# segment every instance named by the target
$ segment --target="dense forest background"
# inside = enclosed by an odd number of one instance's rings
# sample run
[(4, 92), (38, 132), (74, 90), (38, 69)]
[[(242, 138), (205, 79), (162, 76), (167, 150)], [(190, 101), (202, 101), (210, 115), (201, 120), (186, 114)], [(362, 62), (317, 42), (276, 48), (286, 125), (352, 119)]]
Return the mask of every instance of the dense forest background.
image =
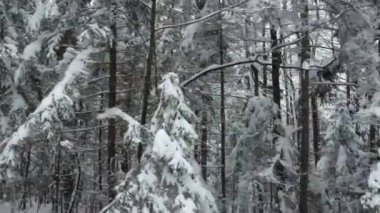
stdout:
[(212, 213), (327, 212), (362, 213), (380, 212), (380, 133), (379, 129), (380, 107), (380, 1), (370, 0), (0, 0), (0, 212), (90, 212)]

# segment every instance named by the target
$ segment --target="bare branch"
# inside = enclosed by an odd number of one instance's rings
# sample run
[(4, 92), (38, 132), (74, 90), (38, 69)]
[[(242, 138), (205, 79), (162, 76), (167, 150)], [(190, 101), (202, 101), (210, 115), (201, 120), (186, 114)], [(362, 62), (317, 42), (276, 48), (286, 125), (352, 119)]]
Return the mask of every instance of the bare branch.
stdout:
[(230, 10), (247, 2), (248, 2), (248, 0), (244, 0), (244, 1), (238, 3), (225, 8), (207, 15), (198, 19), (193, 20), (188, 22), (176, 24), (174, 25), (168, 25), (160, 27), (156, 29), (155, 30), (155, 31), (159, 31), (170, 28), (174, 28), (186, 26), (200, 22), (208, 19), (214, 16), (219, 14), (220, 13), (225, 11)]

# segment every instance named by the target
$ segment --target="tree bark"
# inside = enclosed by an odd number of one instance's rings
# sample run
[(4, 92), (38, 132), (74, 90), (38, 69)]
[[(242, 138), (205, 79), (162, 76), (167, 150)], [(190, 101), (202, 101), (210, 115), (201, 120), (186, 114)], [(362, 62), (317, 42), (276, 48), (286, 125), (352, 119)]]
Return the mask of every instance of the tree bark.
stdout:
[[(108, 124), (108, 152), (107, 165), (108, 175), (107, 179), (108, 185), (108, 197), (110, 202), (116, 196), (115, 185), (115, 178), (114, 174), (115, 170), (115, 158), (116, 152), (115, 148), (116, 134), (116, 130), (115, 119), (109, 119)], [(116, 25), (116, 21), (112, 19), (111, 28), (113, 37), (112, 42), (110, 49), (110, 64), (109, 75), (110, 73), (109, 82), (108, 108), (112, 108), (116, 106), (116, 91), (117, 79), (116, 75), (117, 71), (117, 46), (116, 42), (117, 34)]]
[(58, 144), (56, 150), (57, 148), (56, 152), (57, 152), (55, 156), (55, 170), (54, 174), (55, 186), (55, 193), (53, 201), (53, 211), (54, 213), (58, 213), (59, 209), (59, 193), (60, 171), (60, 164), (61, 158), (60, 160), (61, 155), (60, 144)]
[[(98, 132), (99, 147), (98, 150), (98, 163), (98, 178), (97, 176), (98, 188), (101, 195), (103, 191), (102, 182), (102, 177), (103, 173), (102, 168), (102, 160), (103, 162), (102, 155), (102, 143), (103, 145), (102, 138), (103, 136), (101, 127), (99, 127)], [(100, 100), (100, 112), (103, 108), (103, 95), (101, 95)], [(103, 205), (101, 200), (99, 198), (98, 208), (101, 209), (103, 208)], [(99, 126), (102, 126), (102, 122), (103, 121), (99, 120)]]
[(316, 94), (315, 94), (311, 96), (312, 118), (313, 134), (313, 143), (314, 155), (315, 169), (316, 167), (320, 157), (319, 156), (319, 136), (320, 132), (319, 121), (319, 115), (317, 99)]
[[(303, 213), (308, 213), (308, 176), (309, 154), (309, 70), (305, 70), (300, 72), (301, 84), (301, 101), (300, 118), (302, 130), (301, 131), (300, 156), (300, 182), (299, 205), (299, 211)], [(306, 69), (305, 63), (309, 63), (310, 59), (310, 47), (309, 43), (308, 20), (308, 9), (307, 0), (301, 0), (301, 4), (303, 5), (303, 10), (301, 14), (303, 36), (301, 42), (301, 66)]]
[[(273, 118), (273, 139), (272, 143), (274, 147), (275, 146), (281, 134), (281, 122), (282, 118), (281, 113), (281, 103), (280, 78), (281, 50), (275, 50), (271, 52), (272, 58), (272, 94), (274, 103), (278, 106), (277, 111)], [(279, 159), (275, 164), (275, 171), (277, 178), (280, 183), (285, 183), (284, 167)], [(270, 33), (271, 41), (271, 48), (273, 49), (277, 47), (279, 42), (278, 43), (277, 31), (274, 25), (271, 25)], [(278, 192), (283, 190), (282, 184), (276, 184), (275, 187), (271, 187), (273, 191), (273, 196), (276, 206), (279, 206), (279, 201)]]
[(23, 189), (23, 193), (20, 205), (20, 209), (22, 209), (22, 210), (26, 209), (26, 204), (28, 196), (30, 196), (30, 185), (28, 178), (29, 180), (29, 172), (31, 152), (31, 145), (28, 145), (27, 151), (27, 155), (25, 161), (25, 167), (24, 178)]
[[(253, 78), (254, 82), (254, 92), (255, 96), (259, 96), (259, 72), (257, 68), (252, 64), (250, 66), (251, 77)], [(245, 36), (245, 40), (244, 42), (245, 46), (245, 50), (247, 60), (251, 55), (252, 55), (249, 49), (249, 45), (247, 40), (248, 36), (248, 30), (249, 16), (247, 16), (247, 17), (245, 20), (244, 28)]]
[[(225, 161), (225, 139), (226, 129), (225, 108), (225, 85), (224, 72), (222, 68), (220, 71), (220, 85), (221, 89), (220, 94), (221, 98), (220, 105), (221, 127), (221, 178), (222, 198), (223, 208), (222, 212), (226, 212), (226, 181), (225, 170), (226, 166)], [(223, 36), (222, 19), (222, 13), (219, 14), (220, 25), (219, 40), (220, 62), (221, 65), (224, 64)], [(223, 0), (219, 1), (219, 5), (220, 9), (223, 8)]]
[[(150, 41), (149, 50), (148, 54), (146, 71), (144, 80), (143, 97), (142, 109), (141, 120), (141, 124), (144, 125), (146, 124), (147, 115), (148, 111), (148, 104), (150, 91), (151, 83), (151, 77), (153, 61), (154, 54), (155, 48), (155, 33), (156, 11), (156, 0), (152, 0), (151, 10), (150, 29)], [(137, 154), (138, 160), (140, 162), (143, 152), (143, 145), (139, 142)]]
[[(277, 104), (279, 110), (277, 114), (276, 119), (282, 120), (281, 119), (281, 101), (280, 80), (280, 75), (281, 55), (281, 51), (279, 50), (275, 50), (271, 52), (272, 56), (272, 83), (273, 91), (272, 89), (273, 95), (273, 100), (275, 104)], [(271, 44), (272, 49), (273, 49), (278, 46), (278, 41), (277, 32), (274, 26), (275, 25), (272, 25), (270, 30), (270, 34), (272, 42), (272, 46)]]
[[(264, 96), (266, 96), (267, 88), (267, 69), (266, 65), (263, 65), (263, 88), (262, 86)], [(265, 38), (266, 31), (265, 27), (265, 23), (263, 23), (262, 34), (263, 38)], [(263, 41), (262, 47), (263, 49), (264, 54), (266, 50), (266, 43), (267, 42)], [(264, 55), (264, 60), (266, 61), (267, 59), (267, 55)]]
[(201, 157), (202, 175), (203, 179), (207, 182), (207, 162), (208, 146), (207, 148), (208, 133), (207, 124), (208, 120), (207, 111), (203, 110), (205, 111), (202, 111), (201, 131)]

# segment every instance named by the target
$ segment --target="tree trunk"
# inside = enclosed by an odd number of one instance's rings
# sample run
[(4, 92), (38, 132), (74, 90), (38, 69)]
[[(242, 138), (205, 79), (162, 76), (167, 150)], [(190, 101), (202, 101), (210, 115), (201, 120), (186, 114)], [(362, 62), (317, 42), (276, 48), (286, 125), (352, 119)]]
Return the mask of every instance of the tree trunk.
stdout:
[[(271, 52), (272, 58), (272, 90), (273, 100), (277, 107), (277, 111), (273, 118), (274, 125), (273, 126), (273, 146), (275, 146), (281, 133), (280, 131), (281, 125), (281, 102), (280, 77), (281, 53), (279, 49)], [(284, 172), (284, 167), (279, 159), (275, 164), (275, 168), (274, 168), (277, 178), (280, 183), (284, 183), (285, 179)], [(272, 49), (278, 46), (278, 41), (277, 32), (274, 25), (271, 25), (270, 33), (271, 41), (271, 47)], [(277, 184), (276, 187), (271, 187), (273, 191), (273, 197), (277, 207), (279, 203), (278, 191), (283, 190), (282, 184)]]
[[(266, 65), (263, 65), (263, 88), (262, 86), (264, 96), (266, 96), (267, 88), (267, 69)], [(266, 51), (266, 43), (264, 40), (262, 45), (263, 51), (265, 55), (264, 56), (264, 60), (267, 60), (268, 57), (267, 56), (265, 53)], [(265, 27), (265, 23), (263, 23), (262, 34), (263, 38), (265, 38), (266, 31)]]
[(79, 200), (78, 197), (81, 179), (81, 166), (79, 158), (77, 154), (75, 154), (76, 163), (77, 168), (74, 188), (72, 192), (70, 201), (66, 212), (68, 213), (72, 213), (75, 205), (78, 201)]
[(207, 111), (203, 110), (205, 111), (202, 111), (201, 131), (201, 157), (202, 175), (203, 179), (207, 182), (207, 162), (208, 146), (207, 148), (208, 133), (207, 124), (208, 120)]
[(53, 201), (53, 211), (54, 213), (58, 213), (59, 209), (59, 193), (60, 171), (60, 160), (61, 155), (60, 144), (58, 144), (57, 147), (57, 152), (55, 156), (55, 170), (54, 174), (55, 186), (55, 193)]
[[(282, 120), (281, 119), (281, 105), (280, 101), (281, 101), (280, 80), (280, 75), (281, 55), (281, 51), (279, 50), (274, 50), (276, 51), (272, 51), (272, 76), (273, 96), (273, 100), (275, 104), (277, 104), (279, 110), (277, 114), (276, 119)], [(274, 26), (275, 25), (271, 25), (270, 34), (272, 42), (272, 46), (271, 44), (272, 49), (278, 46), (278, 41), (277, 32)]]
[[(143, 97), (142, 109), (141, 120), (141, 124), (143, 125), (147, 124), (146, 123), (148, 108), (148, 104), (150, 91), (151, 83), (151, 76), (155, 46), (155, 33), (156, 11), (156, 0), (152, 0), (151, 12), (150, 27), (150, 41), (149, 50), (148, 54), (146, 71), (144, 80)], [(138, 160), (140, 162), (143, 152), (143, 145), (139, 142), (137, 154)]]
[(259, 96), (259, 72), (257, 68), (252, 64), (250, 66), (252, 74), (251, 74), (254, 78), (254, 94), (255, 96)]
[[(220, 94), (221, 98), (220, 102), (221, 130), (221, 180), (222, 198), (223, 208), (222, 212), (226, 212), (226, 189), (225, 162), (225, 138), (226, 130), (225, 109), (225, 93), (224, 88), (225, 90), (224, 80), (225, 82), (224, 76), (224, 72), (222, 68), (220, 71), (220, 84), (221, 90)], [(219, 40), (220, 62), (221, 65), (224, 64), (223, 36), (222, 19), (222, 13), (219, 14), (220, 25)], [(220, 4), (219, 5), (220, 9), (223, 8), (223, 0), (218, 3)]]
[[(300, 118), (302, 130), (301, 131), (300, 156), (300, 180), (299, 207), (299, 211), (303, 213), (308, 213), (308, 175), (309, 153), (309, 70), (304, 70), (300, 72), (301, 82), (301, 101)], [(307, 0), (302, 0), (301, 3), (304, 7), (301, 13), (302, 27), (303, 33), (301, 43), (301, 66), (304, 68), (309, 67), (303, 65), (310, 62), (310, 51), (308, 25), (308, 9)]]
[[(108, 124), (108, 151), (107, 166), (108, 174), (107, 178), (108, 188), (108, 197), (110, 202), (116, 196), (115, 185), (115, 178), (114, 174), (115, 170), (115, 161), (116, 149), (115, 151), (116, 132), (115, 119), (109, 119)], [(117, 58), (116, 40), (117, 36), (116, 25), (116, 21), (112, 19), (111, 29), (113, 36), (112, 43), (110, 49), (110, 64), (109, 75), (110, 73), (109, 82), (108, 108), (116, 107), (116, 91), (117, 79), (116, 74), (117, 70), (117, 66), (116, 62)]]
[(319, 136), (320, 132), (319, 123), (319, 116), (317, 99), (316, 94), (315, 94), (311, 96), (312, 118), (313, 134), (313, 145), (315, 168), (316, 168), (320, 157), (319, 156)]
[[(99, 142), (98, 155), (98, 175), (97, 179), (99, 192), (101, 194), (103, 193), (102, 180), (103, 171), (102, 168), (102, 160), (103, 162), (102, 155), (102, 149), (103, 151), (102, 145), (103, 147), (102, 139), (103, 135), (102, 134), (102, 129), (103, 128), (99, 127), (98, 132), (98, 138)], [(103, 95), (101, 95), (100, 100), (100, 112), (103, 108)], [(101, 199), (99, 199), (98, 208), (102, 210), (103, 206)], [(99, 126), (102, 126), (102, 122), (103, 121), (99, 120)]]
[[(255, 96), (259, 96), (259, 72), (257, 68), (252, 64), (250, 66), (251, 77), (253, 78), (254, 82), (254, 92)], [(245, 48), (245, 52), (247, 60), (252, 54), (249, 50), (249, 45), (247, 40), (248, 36), (248, 24), (249, 16), (246, 17), (244, 27), (245, 39), (244, 44)]]
[(28, 196), (30, 196), (30, 192), (29, 178), (30, 157), (31, 157), (31, 145), (29, 145), (27, 149), (27, 155), (25, 161), (24, 181), (23, 186), (23, 192), (21, 201), (20, 205), (20, 209), (25, 210), (26, 208), (26, 204)]

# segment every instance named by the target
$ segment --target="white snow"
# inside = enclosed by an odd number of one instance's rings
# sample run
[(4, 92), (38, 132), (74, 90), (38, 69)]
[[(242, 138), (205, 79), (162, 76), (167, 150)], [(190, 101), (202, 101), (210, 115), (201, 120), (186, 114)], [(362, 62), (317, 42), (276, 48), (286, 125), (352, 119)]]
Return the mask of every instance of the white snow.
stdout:
[(18, 109), (22, 109), (25, 108), (26, 104), (24, 98), (20, 95), (15, 92), (16, 91), (12, 91), (14, 92), (13, 97), (13, 99), (11, 111), (14, 111)]
[(35, 0), (36, 7), (35, 11), (31, 17), (30, 17), (28, 22), (28, 26), (31, 31), (37, 31), (39, 28), (41, 22), (44, 17), (45, 13), (45, 4), (40, 0)]
[(42, 37), (38, 39), (29, 44), (24, 48), (23, 52), (22, 57), (24, 60), (28, 60), (35, 56), (37, 52), (41, 51), (42, 44), (43, 40), (43, 37)]
[(80, 75), (84, 74), (86, 66), (85, 63), (89, 58), (89, 54), (95, 51), (92, 47), (83, 51), (79, 52), (75, 59), (71, 62), (65, 73), (64, 78), (59, 82), (58, 82), (48, 96), (44, 98), (39, 106), (32, 114), (36, 114), (48, 108), (49, 107), (53, 106), (53, 104), (54, 100), (58, 100), (64, 98), (70, 99), (66, 94), (65, 89), (66, 91), (66, 86), (70, 84)]
[(68, 149), (72, 149), (74, 146), (75, 145), (71, 142), (67, 140), (63, 140), (65, 141), (61, 141), (60, 144), (61, 146), (67, 148)]
[(9, 127), (9, 123), (8, 125), (9, 119), (6, 117), (4, 117), (0, 116), (0, 133), (4, 134)]
[(98, 113), (97, 119), (101, 119), (114, 118), (119, 117), (126, 121), (131, 125), (135, 125), (139, 126), (141, 124), (132, 117), (126, 113), (121, 110), (120, 108), (114, 107), (115, 108), (110, 108), (105, 110), (103, 113), (99, 114)]
[[(15, 148), (23, 141), (28, 137), (32, 136), (37, 133), (35, 131), (31, 131), (31, 127), (37, 124), (44, 126), (44, 131), (50, 132), (50, 126), (49, 122), (44, 121), (52, 121), (56, 119), (56, 115), (55, 102), (60, 99), (64, 99), (65, 100), (64, 104), (71, 104), (72, 100), (66, 93), (66, 87), (70, 85), (74, 80), (77, 77), (85, 72), (85, 62), (88, 58), (90, 53), (96, 51), (92, 48), (89, 48), (80, 52), (79, 52), (75, 58), (70, 64), (66, 70), (64, 78), (59, 82), (56, 85), (50, 93), (43, 99), (38, 107), (20, 127), (13, 134), (10, 138), (4, 140), (1, 144), (6, 146), (0, 156), (0, 164), (14, 166), (18, 163), (15, 159)], [(42, 123), (39, 121), (41, 117), (43, 118)]]
[(309, 60), (305, 60), (302, 65), (302, 68), (306, 70), (309, 70), (310, 68), (310, 61)]
[(110, 108), (105, 110), (102, 114), (98, 114), (97, 119), (101, 119), (114, 118), (119, 117), (126, 121), (129, 125), (127, 130), (125, 134), (124, 135), (124, 141), (127, 142), (131, 141), (135, 143), (138, 143), (142, 142), (141, 139), (141, 135), (142, 127), (138, 121), (137, 121), (132, 117), (120, 109), (116, 107), (112, 108)]

